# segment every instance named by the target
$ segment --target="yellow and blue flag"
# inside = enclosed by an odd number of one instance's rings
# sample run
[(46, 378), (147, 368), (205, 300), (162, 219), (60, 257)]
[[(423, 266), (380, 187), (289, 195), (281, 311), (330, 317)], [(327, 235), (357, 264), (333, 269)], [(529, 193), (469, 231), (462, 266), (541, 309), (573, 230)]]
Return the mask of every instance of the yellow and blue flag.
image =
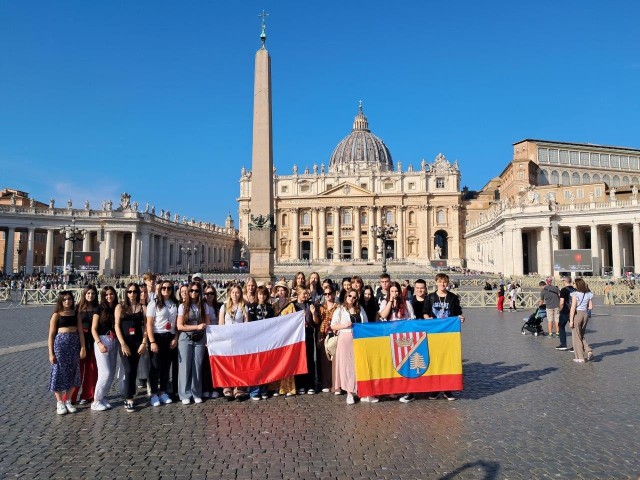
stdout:
[(386, 394), (463, 390), (462, 363), (461, 330), (461, 320), (456, 316), (442, 319), (410, 320), (354, 324), (353, 329), (355, 364), (358, 395), (362, 397)]

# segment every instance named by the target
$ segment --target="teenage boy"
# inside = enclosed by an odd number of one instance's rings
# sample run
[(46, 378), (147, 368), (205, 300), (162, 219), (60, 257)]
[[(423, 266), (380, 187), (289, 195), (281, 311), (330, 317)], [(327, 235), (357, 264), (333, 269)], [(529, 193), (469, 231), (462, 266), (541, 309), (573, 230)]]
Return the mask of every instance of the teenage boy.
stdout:
[(554, 348), (563, 351), (567, 351), (567, 347), (565, 326), (569, 321), (569, 317), (572, 300), (571, 293), (575, 291), (575, 289), (571, 284), (571, 277), (566, 276), (562, 278), (563, 287), (560, 291), (560, 296), (559, 307), (560, 311), (559, 316), (559, 331), (560, 345)]
[(388, 299), (389, 291), (391, 283), (391, 278), (389, 274), (384, 273), (379, 276), (379, 283), (380, 285), (376, 292), (376, 298), (379, 304), (383, 300)]
[(425, 309), (426, 301), (426, 287), (426, 282), (422, 279), (417, 279), (414, 284), (414, 295), (411, 302), (414, 312), (416, 319), (423, 319), (430, 318), (426, 313)]
[[(436, 286), (436, 291), (427, 295), (423, 313), (425, 318), (445, 318), (454, 316), (458, 316), (462, 324), (466, 318), (462, 314), (459, 298), (457, 295), (447, 290), (449, 283), (449, 276), (443, 273), (438, 273), (435, 278)], [(444, 398), (450, 401), (456, 400), (451, 391), (445, 391), (441, 392), (433, 392), (428, 398), (435, 401), (440, 395)]]

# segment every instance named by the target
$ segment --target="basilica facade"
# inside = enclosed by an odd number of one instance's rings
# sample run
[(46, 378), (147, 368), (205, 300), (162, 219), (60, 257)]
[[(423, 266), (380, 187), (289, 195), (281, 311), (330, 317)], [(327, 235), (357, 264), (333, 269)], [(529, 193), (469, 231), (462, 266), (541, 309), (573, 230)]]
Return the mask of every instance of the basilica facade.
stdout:
[[(462, 236), (460, 174), (457, 162), (450, 163), (441, 153), (431, 162), (421, 161), (417, 166), (410, 165), (404, 170), (399, 162), (394, 164), (391, 153), (383, 141), (372, 133), (361, 104), (350, 133), (338, 143), (326, 165), (321, 162), (301, 171), (295, 165), (290, 175), (274, 175), (273, 205), (275, 229), (275, 259), (277, 264), (304, 262), (319, 264), (342, 262), (362, 263), (380, 260), (384, 254), (387, 259), (423, 263), (436, 259), (445, 261), (452, 266), (461, 265), (463, 254), (460, 241)], [(239, 212), (239, 233), (241, 238), (248, 239), (251, 216), (252, 172), (242, 169), (240, 181)], [(384, 242), (376, 237), (372, 226), (397, 226), (396, 234)]]

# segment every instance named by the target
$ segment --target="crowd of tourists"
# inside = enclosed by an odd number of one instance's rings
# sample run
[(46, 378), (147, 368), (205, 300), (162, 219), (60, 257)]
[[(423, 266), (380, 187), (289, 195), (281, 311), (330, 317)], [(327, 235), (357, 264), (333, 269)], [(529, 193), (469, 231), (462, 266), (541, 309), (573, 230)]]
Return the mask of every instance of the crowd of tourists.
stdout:
[[(131, 282), (126, 285), (124, 301), (119, 302), (116, 289), (109, 285), (99, 289), (94, 285), (86, 285), (76, 306), (72, 291), (60, 291), (50, 322), (48, 344), (51, 367), (50, 390), (55, 393), (57, 414), (75, 413), (77, 404), (89, 404), (92, 411), (102, 411), (113, 408), (107, 397), (116, 381), (126, 412), (133, 412), (147, 400), (136, 405), (136, 394), (139, 388), (145, 388), (151, 407), (179, 402), (185, 405), (202, 403), (203, 399), (223, 396), (230, 400), (261, 400), (276, 396), (292, 397), (320, 393), (346, 395), (346, 404), (355, 404), (358, 395), (355, 371), (352, 328), (357, 323), (457, 316), (464, 322), (458, 296), (448, 290), (449, 278), (444, 272), (437, 275), (435, 292), (427, 293), (427, 283), (420, 278), (413, 283), (393, 281), (388, 274), (381, 274), (377, 287), (366, 285), (359, 275), (344, 279), (338, 284), (313, 272), (308, 278), (300, 271), (290, 284), (282, 278), (278, 283), (258, 285), (253, 277), (228, 286), (226, 301), (218, 303), (216, 285), (203, 280), (201, 273), (194, 275), (191, 282), (178, 283), (172, 280), (161, 280), (151, 273), (144, 274), (142, 283)], [(208, 325), (225, 325), (257, 321), (300, 311), (304, 312), (307, 373), (266, 385), (217, 388), (213, 381), (206, 345), (206, 329)], [(431, 392), (427, 398), (455, 400), (452, 392)], [(394, 397), (405, 404), (416, 399), (412, 393)], [(328, 351), (325, 343), (337, 335), (337, 347)], [(375, 397), (363, 397), (359, 401), (374, 403), (379, 399)]]

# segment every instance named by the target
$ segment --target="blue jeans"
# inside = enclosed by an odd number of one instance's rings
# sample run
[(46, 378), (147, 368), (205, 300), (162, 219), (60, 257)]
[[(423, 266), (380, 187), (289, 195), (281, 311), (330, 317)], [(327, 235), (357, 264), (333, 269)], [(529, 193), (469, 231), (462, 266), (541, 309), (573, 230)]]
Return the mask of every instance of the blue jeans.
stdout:
[(252, 386), (249, 391), (249, 395), (252, 399), (253, 398), (259, 397), (267, 392), (267, 385), (262, 385), (258, 386)]

